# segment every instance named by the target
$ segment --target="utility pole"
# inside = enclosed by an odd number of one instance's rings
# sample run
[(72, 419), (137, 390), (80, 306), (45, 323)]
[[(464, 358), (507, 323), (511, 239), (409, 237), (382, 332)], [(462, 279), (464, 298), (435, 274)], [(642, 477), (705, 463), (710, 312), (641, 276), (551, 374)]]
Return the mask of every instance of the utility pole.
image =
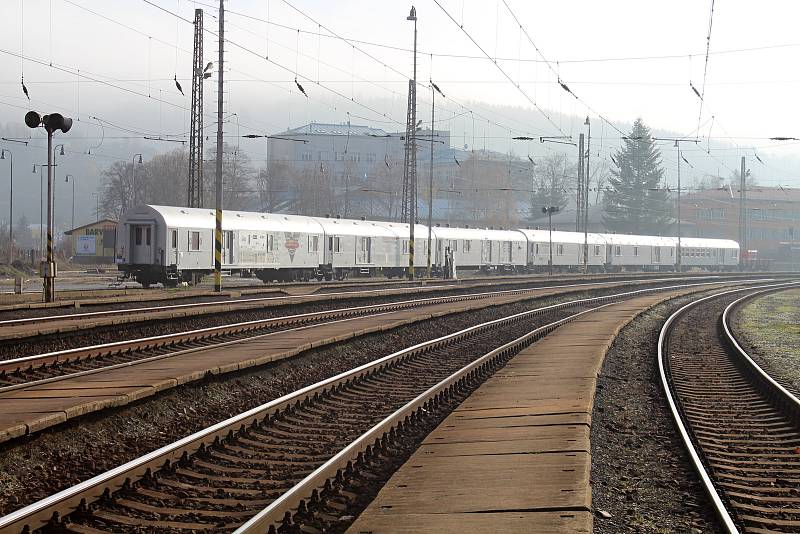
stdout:
[(583, 192), (584, 172), (584, 135), (582, 132), (579, 136), (578, 149), (578, 164), (577, 168), (578, 180), (578, 184), (576, 194), (576, 220), (575, 231), (579, 232), (581, 227), (582, 217)]
[(431, 106), (431, 124), (430, 128), (431, 132), (430, 157), (429, 178), (428, 220), (427, 222), (428, 228), (427, 249), (427, 277), (431, 278), (431, 253), (432, 229), (433, 184), (434, 158), (434, 135), (435, 113), (435, 86), (431, 80), (432, 101)]
[(192, 99), (190, 137), (189, 164), (188, 207), (198, 208), (203, 206), (203, 193), (204, 189), (203, 178), (203, 81), (205, 77), (203, 62), (203, 9), (196, 9), (194, 25), (194, 52), (192, 76)]
[(407, 115), (407, 122), (404, 167), (404, 180), (403, 184), (404, 198), (403, 215), (407, 215), (409, 226), (409, 261), (408, 280), (414, 280), (415, 232), (417, 200), (416, 151), (416, 97), (417, 45), (417, 18), (415, 9), (413, 5), (407, 20), (414, 22), (413, 74), (413, 79), (409, 80), (409, 107)]
[(740, 192), (739, 227), (739, 239), (740, 249), (739, 258), (740, 270), (743, 270), (745, 265), (744, 260), (747, 253), (747, 223), (746, 200), (746, 180), (745, 157), (741, 156), (740, 179)]
[(5, 159), (5, 154), (8, 153), (10, 158), (10, 178), (9, 201), (9, 234), (8, 257), (8, 264), (10, 267), (13, 263), (14, 252), (13, 254), (13, 153), (7, 149), (2, 149), (0, 152), (0, 159)]
[(677, 152), (677, 228), (677, 258), (676, 263), (678, 272), (682, 272), (682, 266), (681, 227), (681, 186), (680, 169), (681, 157), (679, 145), (679, 141), (675, 140), (675, 145)]
[(218, 74), (217, 130), (216, 155), (216, 172), (215, 187), (216, 191), (215, 208), (214, 277), (214, 292), (221, 292), (222, 288), (221, 270), (222, 240), (222, 180), (223, 146), (223, 99), (224, 65), (224, 0), (220, 0), (219, 11), (219, 53), (217, 74)]
[(588, 127), (586, 147), (586, 162), (584, 168), (583, 213), (583, 220), (584, 242), (583, 248), (584, 252), (583, 267), (584, 274), (588, 274), (588, 256), (589, 252), (588, 241), (588, 217), (589, 207), (590, 155), (591, 125), (588, 115), (584, 124)]

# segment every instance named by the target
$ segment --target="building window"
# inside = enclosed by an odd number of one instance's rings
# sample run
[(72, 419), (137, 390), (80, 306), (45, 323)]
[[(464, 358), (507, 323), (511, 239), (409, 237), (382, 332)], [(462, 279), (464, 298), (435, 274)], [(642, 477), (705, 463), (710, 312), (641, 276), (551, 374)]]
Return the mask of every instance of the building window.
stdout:
[(134, 231), (135, 235), (135, 245), (138, 245), (137, 246), (142, 244), (142, 228), (140, 227), (135, 227)]
[(311, 152), (307, 151), (304, 151), (301, 155), (301, 160), (304, 161), (311, 161), (313, 160), (313, 156)]
[(195, 231), (191, 231), (189, 234), (189, 250), (194, 251), (200, 251), (200, 232)]
[(366, 162), (369, 163), (375, 163), (377, 157), (375, 153), (367, 153), (366, 156)]
[(151, 245), (151, 227), (147, 227), (146, 230), (146, 243), (144, 243), (148, 246)]
[(177, 248), (178, 236), (178, 231), (176, 230), (172, 230), (171, 233), (171, 244), (172, 248)]
[(342, 152), (335, 152), (335, 160), (338, 161), (344, 161), (345, 157), (345, 154)]

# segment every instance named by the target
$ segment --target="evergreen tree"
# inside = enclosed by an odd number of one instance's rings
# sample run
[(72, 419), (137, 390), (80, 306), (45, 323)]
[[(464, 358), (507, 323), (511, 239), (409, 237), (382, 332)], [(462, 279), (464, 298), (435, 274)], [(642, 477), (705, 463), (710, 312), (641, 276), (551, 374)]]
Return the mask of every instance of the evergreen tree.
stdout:
[(661, 166), (661, 155), (652, 138), (650, 131), (641, 119), (637, 119), (629, 136), (624, 139), (624, 146), (614, 155), (608, 187), (603, 198), (603, 220), (607, 230), (615, 232), (657, 235), (667, 235), (673, 222), (672, 215), (672, 206), (663, 179), (663, 170)]

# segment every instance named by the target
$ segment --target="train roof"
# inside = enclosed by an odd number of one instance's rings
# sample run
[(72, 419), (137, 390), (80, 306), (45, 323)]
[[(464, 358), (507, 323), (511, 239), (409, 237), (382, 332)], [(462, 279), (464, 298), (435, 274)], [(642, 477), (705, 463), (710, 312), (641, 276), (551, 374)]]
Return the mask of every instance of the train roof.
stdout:
[[(581, 232), (571, 232), (554, 230), (552, 233), (552, 240), (557, 243), (584, 244), (584, 234)], [(525, 229), (521, 229), (520, 232), (531, 242), (545, 243), (550, 241), (550, 234), (549, 230), (535, 229), (537, 230)], [(600, 234), (592, 233), (588, 233), (586, 237), (588, 244), (595, 245), (607, 243)]]
[(620, 234), (600, 234), (602, 238), (606, 240), (607, 244), (614, 245), (656, 246), (674, 246), (674, 242), (672, 237), (660, 236), (638, 235)]
[[(304, 216), (223, 210), (223, 229), (228, 230), (274, 231), (292, 231), (316, 234), (322, 234), (322, 228), (313, 218)], [(120, 223), (145, 218), (160, 218), (167, 227), (215, 229), (215, 213), (213, 209), (150, 205), (141, 205), (126, 213), (121, 219)]]
[(517, 241), (525, 241), (525, 237), (517, 231), (513, 230), (501, 230), (477, 228), (445, 227), (433, 227), (433, 232), (438, 239), (454, 239), (477, 240)]
[[(739, 243), (733, 240), (725, 239), (699, 238), (681, 237), (681, 247), (704, 248), (715, 248), (734, 249), (738, 250), (740, 248)], [(676, 244), (677, 242), (677, 238), (672, 238)]]
[(399, 237), (398, 232), (386, 226), (386, 223), (366, 220), (343, 219), (337, 218), (325, 218), (315, 217), (313, 218), (322, 228), (327, 234), (334, 235), (350, 235), (376, 237)]

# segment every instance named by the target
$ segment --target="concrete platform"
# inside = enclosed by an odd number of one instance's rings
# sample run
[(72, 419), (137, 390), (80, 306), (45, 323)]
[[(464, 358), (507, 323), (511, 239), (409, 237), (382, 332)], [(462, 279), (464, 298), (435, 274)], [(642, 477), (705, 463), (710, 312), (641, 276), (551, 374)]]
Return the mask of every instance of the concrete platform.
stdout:
[(608, 306), (565, 325), (523, 351), (488, 380), (444, 420), (424, 441), (421, 446), (391, 478), (372, 503), (355, 521), (348, 532), (356, 534), (490, 532), (560, 533), (591, 532), (593, 527), (590, 479), (591, 464), (590, 429), (596, 381), (605, 353), (620, 329), (642, 311), (666, 299), (688, 291), (650, 295)]

